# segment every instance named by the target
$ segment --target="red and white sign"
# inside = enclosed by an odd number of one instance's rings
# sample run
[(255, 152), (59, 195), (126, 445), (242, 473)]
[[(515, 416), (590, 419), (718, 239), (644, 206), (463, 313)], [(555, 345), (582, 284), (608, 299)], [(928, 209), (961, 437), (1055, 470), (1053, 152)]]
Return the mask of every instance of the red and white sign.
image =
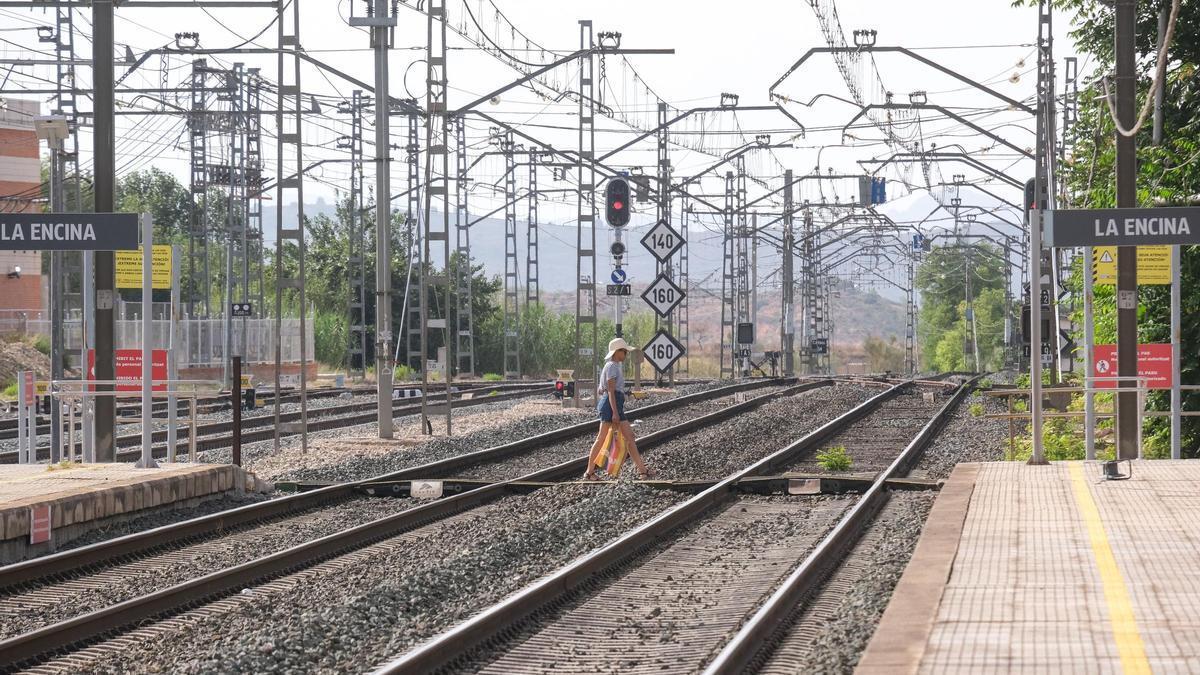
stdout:
[[(115, 379), (119, 382), (115, 390), (132, 392), (141, 391), (142, 371), (142, 349), (116, 349), (115, 354)], [(155, 349), (152, 353), (152, 378), (156, 381), (164, 381), (168, 379), (167, 356), (169, 350)], [(95, 380), (95, 349), (88, 349), (88, 380)], [(167, 391), (166, 383), (154, 384), (153, 391)]]
[(23, 371), (24, 387), (24, 404), (27, 406), (33, 406), (35, 403), (35, 390), (34, 371)]
[(37, 544), (46, 543), (51, 540), (52, 532), (52, 505), (48, 504), (39, 504), (30, 507), (30, 544)]
[[(1138, 345), (1138, 377), (1147, 378), (1147, 386), (1152, 389), (1169, 389), (1172, 385), (1172, 344), (1151, 343)], [(1093, 375), (1099, 377), (1114, 377), (1118, 375), (1116, 349), (1116, 345), (1094, 345)], [(1096, 382), (1094, 386), (1100, 388), (1115, 388), (1116, 382), (1112, 380)]]

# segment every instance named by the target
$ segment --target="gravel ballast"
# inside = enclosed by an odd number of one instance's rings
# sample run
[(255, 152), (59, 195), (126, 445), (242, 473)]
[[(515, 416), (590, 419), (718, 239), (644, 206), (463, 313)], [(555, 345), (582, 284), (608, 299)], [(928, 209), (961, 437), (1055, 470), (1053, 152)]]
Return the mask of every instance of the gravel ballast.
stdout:
[(1008, 421), (1003, 419), (990, 419), (983, 416), (976, 416), (970, 411), (973, 404), (981, 405), (985, 413), (1003, 413), (1006, 409), (1001, 399), (975, 392), (960, 403), (937, 438), (925, 450), (910, 476), (937, 479), (947, 479), (957, 463), (997, 461), (1004, 460), (1008, 442)]
[(803, 604), (797, 619), (788, 629), (758, 672), (768, 675), (792, 675), (796, 673), (851, 674), (868, 643), (912, 554), (935, 496), (933, 492), (892, 492), (887, 503), (851, 552), (848, 563), (841, 566), (813, 599)]
[(675, 439), (647, 453), (646, 463), (656, 470), (661, 480), (714, 480), (723, 478), (786, 446), (879, 393), (881, 389), (852, 384), (839, 384), (818, 388), (774, 400), (748, 413)]
[(671, 533), (664, 542), (565, 603), (563, 607), (526, 622), (497, 648), (478, 649), (459, 666), (460, 673), (577, 673), (657, 671), (671, 673), (697, 672), (736, 630), (742, 618), (752, 611), (839, 519), (853, 497), (770, 497), (746, 496), (733, 499), (704, 516), (698, 524)]
[(636, 485), (568, 485), (546, 488), (525, 496), (512, 496), (229, 598), (101, 645), (73, 658), (47, 664), (53, 670), (116, 673), (138, 672), (229, 673), (296, 672), (342, 673), (367, 671), (611, 538), (685, 497)]
[(52, 583), (12, 593), (0, 592), (0, 640), (89, 612), (295, 546), (418, 505), (414, 501), (364, 497), (324, 507), (295, 516), (247, 528), (228, 536), (214, 538), (140, 559), (134, 564), (126, 564), (74, 578), (64, 583)]

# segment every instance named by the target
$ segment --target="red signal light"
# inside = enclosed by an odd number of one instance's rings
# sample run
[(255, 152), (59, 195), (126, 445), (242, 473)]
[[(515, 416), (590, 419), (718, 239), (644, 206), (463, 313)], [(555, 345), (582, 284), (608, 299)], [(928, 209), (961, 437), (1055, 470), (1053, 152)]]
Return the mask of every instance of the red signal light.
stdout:
[(613, 208), (619, 210), (624, 208), (624, 203), (621, 201), (616, 201), (614, 202), (613, 203)]

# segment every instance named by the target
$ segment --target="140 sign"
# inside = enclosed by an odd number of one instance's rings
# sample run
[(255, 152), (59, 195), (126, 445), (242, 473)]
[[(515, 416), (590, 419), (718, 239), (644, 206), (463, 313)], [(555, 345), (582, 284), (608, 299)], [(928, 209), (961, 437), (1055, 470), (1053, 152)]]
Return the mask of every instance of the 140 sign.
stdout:
[(685, 354), (685, 348), (666, 331), (660, 329), (655, 335), (642, 349), (644, 356), (659, 373), (665, 373)]
[(680, 235), (664, 220), (659, 220), (641, 240), (642, 245), (661, 263), (665, 263), (682, 247), (684, 243)]

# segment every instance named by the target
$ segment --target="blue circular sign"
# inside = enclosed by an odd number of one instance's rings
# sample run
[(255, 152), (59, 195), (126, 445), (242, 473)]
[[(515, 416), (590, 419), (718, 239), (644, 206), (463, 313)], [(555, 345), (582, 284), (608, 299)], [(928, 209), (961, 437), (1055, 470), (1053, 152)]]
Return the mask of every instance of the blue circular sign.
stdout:
[(625, 282), (627, 278), (626, 272), (621, 268), (617, 268), (612, 271), (610, 278), (613, 284), (621, 284)]

